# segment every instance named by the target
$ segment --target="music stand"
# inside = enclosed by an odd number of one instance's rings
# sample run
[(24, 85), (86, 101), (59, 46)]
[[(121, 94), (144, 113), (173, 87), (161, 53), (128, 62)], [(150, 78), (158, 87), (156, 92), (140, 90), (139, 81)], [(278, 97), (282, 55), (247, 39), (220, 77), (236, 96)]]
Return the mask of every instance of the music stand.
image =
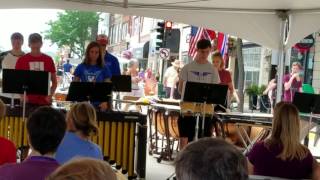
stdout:
[(2, 88), (3, 93), (10, 93), (23, 94), (23, 120), (25, 117), (26, 99), (26, 95), (43, 95), (48, 96), (50, 93), (50, 74), (49, 72), (41, 71), (19, 70), (7, 69), (3, 69), (3, 73)]
[[(202, 136), (203, 138), (204, 132), (205, 114), (206, 104), (212, 104), (217, 105), (226, 106), (227, 102), (227, 95), (228, 87), (227, 85), (215, 84), (204, 83), (190, 82), (186, 82), (184, 89), (182, 93), (183, 101), (202, 105), (204, 110), (203, 109), (202, 128)], [(196, 123), (195, 140), (199, 139), (198, 138), (198, 129), (199, 121), (201, 113), (197, 111), (196, 117), (197, 115)]]
[(118, 75), (116, 76), (112, 76), (111, 80), (113, 85), (113, 91), (116, 92), (116, 102), (115, 106), (118, 110), (121, 109), (121, 103), (119, 103), (120, 96), (120, 92), (131, 92), (132, 88), (131, 87), (131, 76), (129, 75)]
[(108, 101), (110, 98), (112, 90), (112, 83), (106, 82), (71, 82), (67, 97), (66, 98), (67, 101), (81, 102), (83, 101), (98, 102), (96, 101), (104, 102)]
[[(308, 134), (311, 129), (311, 125), (313, 117), (313, 114), (320, 114), (320, 95), (312, 94), (308, 93), (304, 93), (296, 92), (293, 99), (293, 104), (298, 108), (299, 112), (304, 113), (310, 113), (309, 119), (309, 123)], [(305, 139), (305, 145), (308, 145), (309, 139), (309, 135), (307, 135)]]
[(118, 76), (112, 76), (111, 80), (113, 85), (113, 91), (118, 92), (131, 92), (131, 76), (129, 75), (120, 75)]

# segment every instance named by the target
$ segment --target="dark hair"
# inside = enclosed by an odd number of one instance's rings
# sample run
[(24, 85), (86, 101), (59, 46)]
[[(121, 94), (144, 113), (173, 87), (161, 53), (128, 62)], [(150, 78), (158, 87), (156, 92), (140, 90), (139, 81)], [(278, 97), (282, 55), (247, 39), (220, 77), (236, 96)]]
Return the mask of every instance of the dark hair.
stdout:
[(63, 114), (59, 111), (47, 106), (45, 106), (37, 109), (32, 113), (28, 119), (26, 124), (30, 142), (33, 148), (37, 151), (42, 155), (49, 153), (53, 153), (55, 152), (64, 136), (66, 129), (66, 121)]
[(213, 47), (212, 46), (210, 41), (206, 39), (202, 39), (198, 41), (196, 46), (198, 50), (199, 49), (205, 49)]
[(11, 37), (11, 41), (16, 40), (22, 40), (23, 43), (24, 39), (24, 38), (22, 34), (18, 32), (16, 32), (12, 34)]
[(28, 44), (32, 43), (36, 43), (41, 42), (42, 44), (42, 36), (38, 33), (32, 33), (34, 34), (30, 34), (28, 42), (30, 43)]
[(248, 179), (246, 159), (240, 151), (230, 144), (221, 139), (213, 138), (203, 138), (198, 141), (190, 144), (181, 152), (178, 155), (175, 162), (175, 166), (176, 176), (178, 180), (210, 180), (214, 179), (225, 180), (231, 180), (235, 179), (240, 180), (246, 180)]
[(89, 57), (90, 51), (92, 48), (97, 47), (99, 50), (99, 56), (97, 60), (97, 65), (101, 67), (104, 67), (104, 60), (102, 56), (102, 50), (101, 52), (100, 47), (99, 43), (98, 43), (94, 41), (93, 41), (89, 43), (86, 50), (85, 55), (84, 61), (83, 62), (84, 64), (89, 65), (89, 62), (90, 58)]

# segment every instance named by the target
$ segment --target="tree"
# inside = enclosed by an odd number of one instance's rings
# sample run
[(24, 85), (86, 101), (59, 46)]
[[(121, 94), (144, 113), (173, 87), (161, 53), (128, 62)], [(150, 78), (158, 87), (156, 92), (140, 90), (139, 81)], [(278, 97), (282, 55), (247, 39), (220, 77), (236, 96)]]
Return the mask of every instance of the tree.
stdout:
[(80, 57), (83, 57), (85, 51), (85, 47), (86, 41), (92, 41), (96, 36), (98, 31), (99, 13), (94, 12), (72, 11), (68, 10), (63, 12), (58, 13), (58, 19), (55, 21), (50, 21), (47, 23), (50, 27), (50, 29), (44, 32), (45, 36), (45, 39), (49, 39), (52, 43), (56, 43), (59, 48), (65, 46), (69, 46), (71, 53), (76, 55)]

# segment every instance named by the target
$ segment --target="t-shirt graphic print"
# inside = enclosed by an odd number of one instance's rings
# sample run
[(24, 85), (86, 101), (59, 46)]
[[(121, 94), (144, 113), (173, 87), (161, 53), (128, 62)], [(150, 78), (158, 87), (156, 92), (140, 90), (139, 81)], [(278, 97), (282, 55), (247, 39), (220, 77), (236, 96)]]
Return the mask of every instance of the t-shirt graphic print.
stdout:
[(44, 71), (44, 62), (35, 61), (31, 61), (30, 63), (29, 61), (29, 66), (30, 70), (35, 71)]

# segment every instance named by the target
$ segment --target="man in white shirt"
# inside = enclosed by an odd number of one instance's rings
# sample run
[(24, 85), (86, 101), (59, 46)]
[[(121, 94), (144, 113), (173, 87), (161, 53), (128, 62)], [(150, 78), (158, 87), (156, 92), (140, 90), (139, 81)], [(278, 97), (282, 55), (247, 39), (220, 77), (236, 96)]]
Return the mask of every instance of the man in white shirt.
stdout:
[[(219, 84), (220, 80), (218, 70), (212, 66), (212, 65), (208, 60), (209, 55), (212, 47), (210, 40), (202, 39), (197, 42), (197, 53), (193, 61), (183, 67), (180, 74), (179, 78), (179, 92), (183, 95), (184, 87), (185, 82), (193, 82), (206, 83)], [(196, 117), (185, 117), (187, 116), (178, 118), (179, 133), (180, 137), (180, 149), (186, 146), (189, 142), (193, 140), (195, 133)], [(210, 118), (206, 118), (205, 123), (204, 135), (210, 137), (212, 134), (212, 122)], [(201, 122), (200, 120), (199, 125), (199, 134), (201, 134)]]
[(172, 93), (171, 94), (172, 90), (176, 89), (176, 81), (178, 78), (178, 70), (180, 67), (180, 60), (174, 60), (176, 61), (172, 62), (172, 66), (171, 66), (165, 71), (163, 84), (164, 84), (165, 89), (166, 93), (166, 98), (173, 98), (171, 97)]
[[(22, 50), (22, 46), (24, 41), (23, 35), (20, 33), (16, 32), (11, 35), (11, 38), (12, 50), (4, 52), (0, 54), (0, 60), (2, 68), (3, 69), (15, 69), (16, 61), (17, 63), (18, 58), (24, 55), (25, 54)], [(9, 103), (13, 103), (13, 100), (18, 101), (19, 101), (21, 95), (15, 94), (2, 93), (2, 91), (1, 90), (0, 95), (1, 99), (7, 104)]]

